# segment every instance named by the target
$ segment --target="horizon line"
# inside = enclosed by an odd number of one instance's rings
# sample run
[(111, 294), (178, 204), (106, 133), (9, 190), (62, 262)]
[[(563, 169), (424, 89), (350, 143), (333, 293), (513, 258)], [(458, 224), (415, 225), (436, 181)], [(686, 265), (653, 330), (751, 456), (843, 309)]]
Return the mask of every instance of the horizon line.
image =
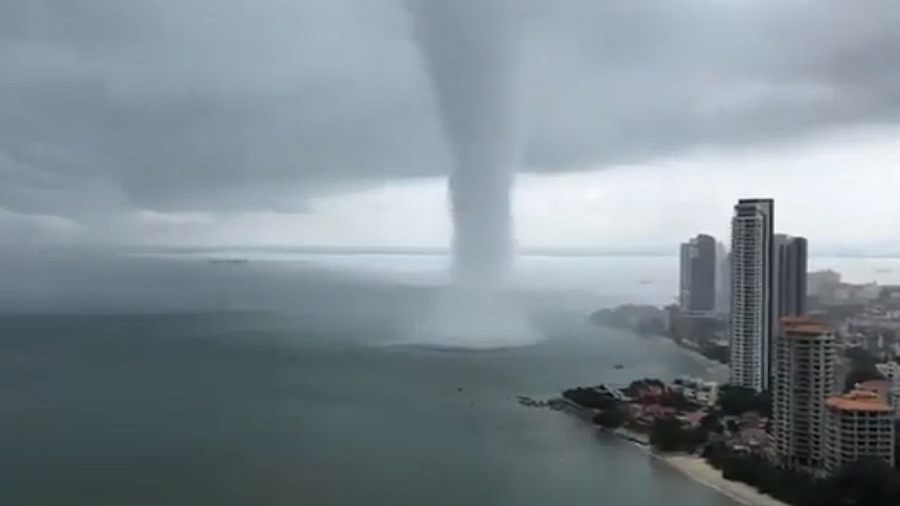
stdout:
[[(452, 254), (452, 249), (448, 247), (408, 246), (355, 246), (309, 245), (292, 246), (278, 245), (261, 246), (239, 245), (213, 245), (209, 246), (141, 246), (123, 248), (132, 251), (148, 251), (178, 253), (210, 253), (227, 251), (240, 252), (273, 252), (347, 255), (369, 254), (433, 256), (444, 256)], [(677, 247), (669, 248), (656, 247), (642, 248), (597, 248), (551, 247), (524, 247), (515, 249), (515, 254), (531, 256), (580, 257), (623, 256), (642, 257), (678, 257)], [(819, 252), (811, 257), (852, 258), (900, 258), (900, 251), (878, 251), (866, 252), (855, 250), (835, 249)]]

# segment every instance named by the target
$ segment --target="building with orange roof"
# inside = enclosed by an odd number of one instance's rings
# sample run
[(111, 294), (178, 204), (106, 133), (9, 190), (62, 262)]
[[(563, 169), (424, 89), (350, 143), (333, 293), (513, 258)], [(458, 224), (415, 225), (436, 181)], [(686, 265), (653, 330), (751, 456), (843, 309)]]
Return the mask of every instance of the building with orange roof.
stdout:
[(790, 468), (821, 467), (824, 459), (826, 414), (825, 401), (834, 391), (834, 367), (836, 348), (834, 328), (810, 317), (793, 316), (780, 319), (781, 334), (776, 338), (772, 384), (773, 411), (772, 424), (776, 451), (782, 464)]
[(893, 466), (895, 449), (894, 443), (895, 429), (893, 408), (885, 402), (879, 393), (869, 390), (856, 389), (848, 393), (829, 397), (825, 402), (827, 412), (824, 468), (828, 471), (833, 471), (846, 463), (865, 457), (881, 458)]

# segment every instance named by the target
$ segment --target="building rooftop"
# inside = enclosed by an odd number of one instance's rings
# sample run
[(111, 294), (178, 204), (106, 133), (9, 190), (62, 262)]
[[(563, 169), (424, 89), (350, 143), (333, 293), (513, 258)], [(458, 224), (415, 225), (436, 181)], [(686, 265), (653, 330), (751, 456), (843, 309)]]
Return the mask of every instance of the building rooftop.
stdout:
[(893, 412), (893, 408), (886, 404), (878, 394), (872, 391), (864, 390), (854, 390), (848, 393), (831, 397), (827, 399), (825, 403), (828, 408), (839, 411), (889, 412)]
[(820, 319), (810, 316), (802, 316), (796, 315), (794, 316), (786, 316), (782, 317), (780, 321), (785, 325), (794, 324), (800, 324), (805, 323), (816, 324), (821, 323)]
[(788, 316), (781, 319), (783, 327), (783, 331), (786, 336), (809, 336), (828, 335), (834, 333), (834, 328), (818, 319), (806, 316)]

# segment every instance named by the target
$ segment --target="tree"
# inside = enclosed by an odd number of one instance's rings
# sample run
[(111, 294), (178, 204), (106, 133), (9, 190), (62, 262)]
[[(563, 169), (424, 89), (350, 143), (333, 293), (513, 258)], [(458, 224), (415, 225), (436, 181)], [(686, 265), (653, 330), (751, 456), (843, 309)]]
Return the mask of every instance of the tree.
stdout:
[(698, 431), (692, 428), (688, 427), (681, 421), (675, 418), (658, 418), (652, 423), (649, 436), (650, 444), (657, 450), (663, 452), (683, 451), (692, 452), (705, 441), (705, 437)]
[(682, 412), (689, 411), (694, 411), (700, 408), (698, 405), (688, 400), (681, 392), (673, 391), (666, 391), (657, 401), (659, 405), (672, 408)]
[(715, 412), (710, 412), (702, 417), (699, 421), (699, 428), (707, 433), (714, 432), (719, 433), (723, 432), (724, 428), (719, 416)]
[[(895, 469), (900, 470), (900, 437), (895, 437), (895, 458), (894, 465)], [(900, 436), (900, 420), (895, 425), (895, 434)]]
[(724, 478), (749, 484), (762, 492), (788, 504), (797, 506), (897, 506), (900, 502), (900, 475), (885, 460), (866, 458), (846, 464), (827, 479), (816, 479), (802, 472), (777, 467), (762, 457), (750, 455), (729, 454), (726, 447), (711, 443), (704, 451), (704, 456), (713, 466), (721, 469)]
[(614, 408), (609, 408), (601, 410), (593, 419), (594, 423), (606, 428), (617, 428), (622, 426), (627, 420), (627, 413), (620, 407), (616, 407)]
[(757, 411), (763, 416), (770, 416), (771, 412), (771, 394), (765, 391), (758, 393), (754, 389), (733, 385), (723, 385), (720, 390), (718, 403), (723, 413), (730, 416), (738, 416), (749, 411)]
[(865, 506), (897, 506), (900, 502), (900, 476), (886, 461), (876, 458), (863, 458), (847, 463), (835, 472), (831, 480), (834, 492), (842, 504)]
[(854, 346), (846, 349), (843, 354), (850, 360), (853, 367), (856, 368), (874, 367), (877, 362), (876, 356), (874, 356), (864, 348), (858, 346)]
[(872, 380), (883, 380), (886, 378), (877, 369), (874, 365), (860, 365), (858, 366), (854, 366), (845, 378), (844, 387), (845, 391), (849, 391), (853, 389), (856, 384)]
[(620, 402), (609, 394), (603, 393), (593, 388), (586, 388), (580, 387), (578, 388), (570, 389), (563, 392), (563, 397), (583, 407), (594, 409), (604, 409), (617, 406)]

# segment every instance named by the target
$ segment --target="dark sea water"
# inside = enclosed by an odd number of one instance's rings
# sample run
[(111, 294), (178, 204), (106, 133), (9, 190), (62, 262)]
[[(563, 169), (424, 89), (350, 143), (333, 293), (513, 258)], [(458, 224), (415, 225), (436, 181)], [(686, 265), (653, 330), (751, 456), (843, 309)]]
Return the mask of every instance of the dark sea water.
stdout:
[[(173, 267), (80, 264), (79, 270), (60, 266), (52, 278), (46, 269), (31, 271), (55, 296), (32, 291), (24, 295), (53, 309), (41, 313), (39, 304), (0, 317), (0, 504), (23, 505), (407, 505), (726, 505), (730, 501), (653, 461), (636, 448), (562, 414), (518, 405), (514, 396), (550, 397), (569, 386), (628, 381), (636, 377), (704, 373), (706, 365), (666, 341), (590, 326), (581, 303), (569, 304), (563, 292), (533, 290), (517, 295), (522, 311), (545, 339), (534, 345), (485, 351), (400, 345), (412, 322), (426, 313), (443, 288), (306, 273), (301, 269), (197, 265)], [(5, 279), (27, 283), (29, 278), (20, 272)]]

